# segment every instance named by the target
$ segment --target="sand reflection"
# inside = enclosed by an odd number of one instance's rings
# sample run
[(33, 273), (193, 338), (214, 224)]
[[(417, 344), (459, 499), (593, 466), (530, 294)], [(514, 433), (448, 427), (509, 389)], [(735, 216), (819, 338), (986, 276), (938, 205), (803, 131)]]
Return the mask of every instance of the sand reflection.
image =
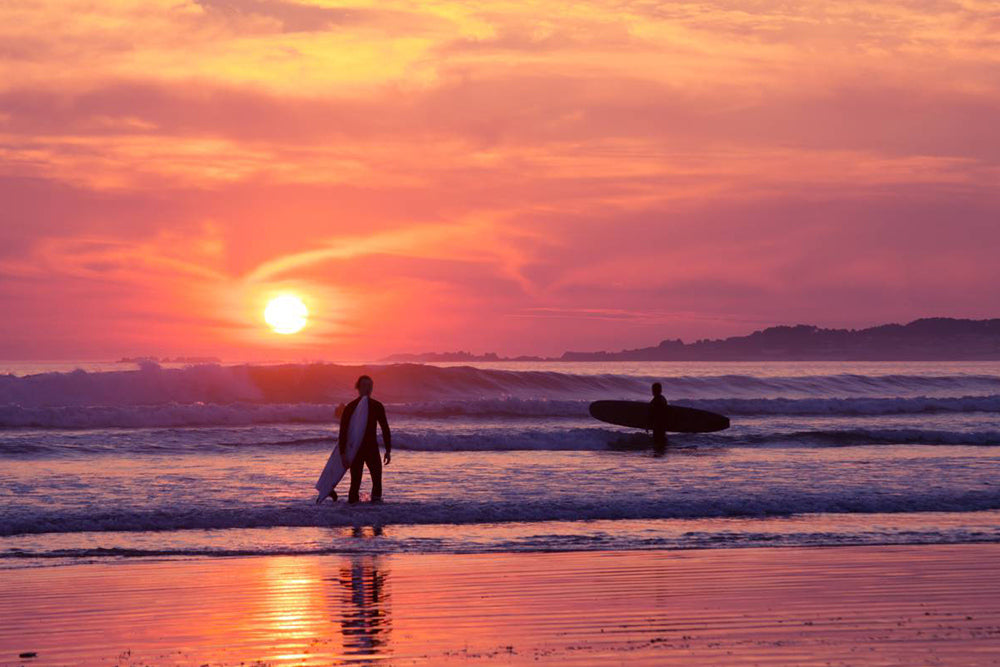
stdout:
[[(326, 576), (323, 580), (323, 586), (328, 596), (332, 619), (335, 626), (339, 626), (343, 661), (353, 664), (364, 664), (388, 658), (391, 623), (390, 615), (389, 574), (388, 559), (371, 554), (354, 554), (340, 560), (336, 576)], [(359, 543), (378, 539), (384, 534), (381, 526), (356, 526), (350, 529), (350, 538)], [(364, 548), (364, 544), (356, 544), (351, 546)], [(339, 539), (344, 539), (348, 536), (343, 534)]]
[(689, 665), (784, 664), (927, 664), (987, 664), (996, 653), (996, 638), (1000, 635), (998, 549), (996, 543), (908, 547), (866, 547), (607, 552), (414, 555), (402, 554), (164, 560), (0, 571), (0, 663), (25, 650), (39, 654), (38, 665), (126, 663), (166, 665), (256, 664), (309, 666), (395, 662), (430, 664)]
[(376, 556), (358, 555), (350, 558), (348, 563), (341, 567), (335, 589), (339, 610), (339, 618), (344, 654), (352, 662), (362, 664), (385, 656), (388, 651), (391, 629), (389, 582), (389, 572), (386, 561)]

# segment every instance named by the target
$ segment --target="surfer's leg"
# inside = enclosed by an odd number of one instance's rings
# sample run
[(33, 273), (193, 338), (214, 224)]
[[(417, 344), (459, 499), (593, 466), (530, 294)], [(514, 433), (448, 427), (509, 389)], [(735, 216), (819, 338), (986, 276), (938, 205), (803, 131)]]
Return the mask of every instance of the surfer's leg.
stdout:
[(380, 452), (377, 446), (372, 448), (366, 457), (366, 462), (370, 474), (372, 478), (372, 487), (371, 498), (372, 502), (381, 500), (382, 496), (382, 465)]
[(359, 501), (360, 491), (364, 465), (364, 456), (359, 452), (352, 464), (350, 468), (350, 472), (351, 478), (348, 499), (348, 503), (355, 503)]
[(653, 434), (653, 445), (654, 455), (658, 456), (662, 455), (666, 452), (667, 442), (666, 431), (661, 429), (654, 429)]

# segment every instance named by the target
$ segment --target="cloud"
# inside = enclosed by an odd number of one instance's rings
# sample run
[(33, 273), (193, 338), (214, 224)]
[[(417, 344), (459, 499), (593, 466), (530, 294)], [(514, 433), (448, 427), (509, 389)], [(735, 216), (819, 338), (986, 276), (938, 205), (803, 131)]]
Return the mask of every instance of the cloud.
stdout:
[(279, 23), (283, 32), (301, 32), (322, 31), (338, 26), (349, 26), (364, 22), (377, 13), (369, 8), (328, 7), (278, 0), (196, 0), (197, 4), (203, 7), (210, 12), (217, 12), (224, 16), (229, 15), (258, 16), (273, 19)]
[(0, 335), (13, 354), (88, 354), (191, 340), (200, 348), (271, 356), (277, 344), (259, 330), (259, 301), (276, 290), (298, 290), (316, 305), (317, 325), (293, 349), (361, 356), (414, 348), (491, 348), (510, 353), (638, 346), (665, 337), (736, 333), (771, 320), (853, 325), (929, 314), (988, 315), (1000, 305), (989, 287), (999, 278), (989, 251), (997, 245), (1000, 89), (997, 10), (987, 1), (794, 2), (556, 2), (541, 16), (533, 3), (336, 3), (251, 0), (67, 2), (61, 12), (24, 0), (0, 8), (0, 304), (11, 317)]

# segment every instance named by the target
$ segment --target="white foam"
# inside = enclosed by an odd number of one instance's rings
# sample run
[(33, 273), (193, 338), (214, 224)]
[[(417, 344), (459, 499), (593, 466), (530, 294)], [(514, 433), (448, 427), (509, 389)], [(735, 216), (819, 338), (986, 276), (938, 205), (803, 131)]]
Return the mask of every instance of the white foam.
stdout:
[(931, 488), (900, 495), (838, 493), (832, 489), (756, 495), (708, 494), (700, 498), (665, 490), (660, 498), (616, 496), (614, 503), (602, 497), (591, 500), (553, 496), (512, 498), (498, 497), (489, 501), (397, 501), (379, 505), (362, 504), (342, 511), (305, 502), (277, 507), (245, 506), (235, 513), (231, 507), (187, 507), (183, 503), (150, 509), (120, 508), (114, 511), (86, 511), (33, 509), (19, 512), (0, 525), (0, 536), (57, 533), (236, 529), (241, 528), (451, 524), (456, 525), (551, 521), (633, 520), (792, 516), (804, 514), (883, 514), (933, 512), (974, 512), (1000, 509), (1000, 489), (986, 489), (979, 492), (937, 491)]
[[(332, 424), (336, 422), (336, 404), (288, 403), (175, 403), (148, 405), (70, 405), (60, 406), (0, 405), (0, 428), (129, 428), (219, 426), (242, 426), (262, 424)], [(1000, 412), (1000, 395), (985, 396), (889, 398), (863, 398), (745, 399), (741, 398), (677, 399), (674, 404), (709, 410), (730, 416), (873, 416), (890, 415)], [(460, 418), (588, 418), (588, 401), (510, 398), (428, 401), (389, 404), (391, 414), (429, 419)]]

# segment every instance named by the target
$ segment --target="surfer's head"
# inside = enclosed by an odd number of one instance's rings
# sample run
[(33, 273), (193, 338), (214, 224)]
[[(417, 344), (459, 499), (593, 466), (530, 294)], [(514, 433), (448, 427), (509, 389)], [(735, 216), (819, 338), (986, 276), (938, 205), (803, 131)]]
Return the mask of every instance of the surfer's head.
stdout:
[(657, 382), (652, 384), (652, 394), (655, 396), (660, 396), (662, 393), (662, 387), (661, 383)]
[(374, 385), (373, 379), (367, 375), (362, 375), (357, 380), (355, 386), (359, 393), (359, 395), (366, 396), (370, 395), (372, 393)]

